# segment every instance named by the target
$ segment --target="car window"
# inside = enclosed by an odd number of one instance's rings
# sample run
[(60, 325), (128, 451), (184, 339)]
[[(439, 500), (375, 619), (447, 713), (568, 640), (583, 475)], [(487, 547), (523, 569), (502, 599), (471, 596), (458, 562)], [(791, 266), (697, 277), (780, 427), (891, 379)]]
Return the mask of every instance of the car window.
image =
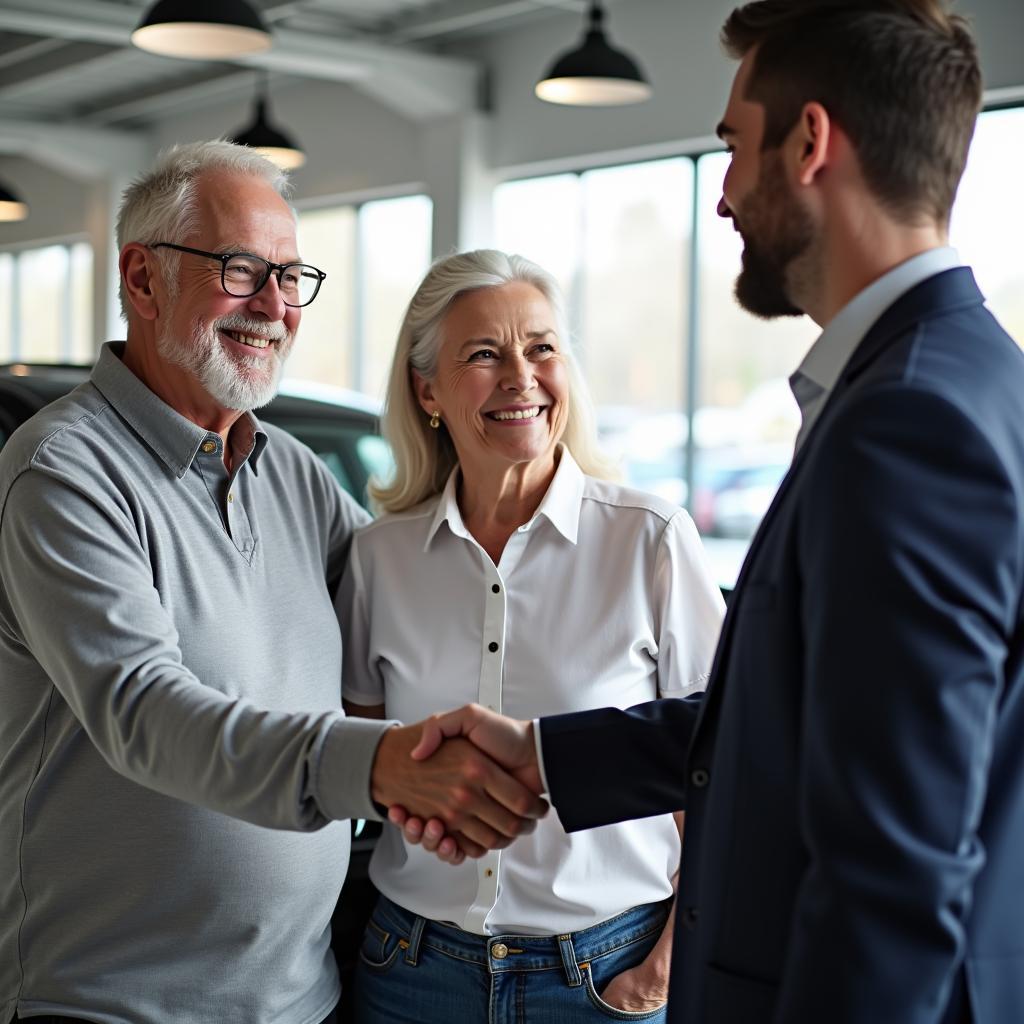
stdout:
[(331, 450), (316, 451), (317, 456), (325, 463), (331, 473), (339, 483), (350, 495), (359, 498), (357, 485), (353, 482), (338, 453)]
[[(342, 406), (327, 408), (326, 413), (318, 408), (315, 415), (307, 415), (300, 411), (283, 413), (272, 405), (260, 411), (260, 417), (284, 429), (311, 448), (321, 459), (341, 486), (364, 506), (368, 508), (367, 485), (371, 474), (385, 477), (390, 473), (392, 462), (389, 445), (377, 435), (376, 420), (372, 415)], [(53, 393), (44, 398), (32, 381), (0, 380), (0, 449), (4, 446), (16, 428), (36, 411), (63, 391), (59, 386), (49, 389)], [(71, 390), (80, 379), (70, 376), (65, 390)], [(38, 384), (46, 383), (42, 377)]]
[(365, 434), (357, 440), (356, 450), (359, 458), (369, 477), (382, 481), (390, 479), (394, 470), (394, 460), (390, 446), (383, 438), (375, 434)]
[(0, 448), (1, 450), (15, 430), (44, 404), (43, 400), (34, 396), (19, 384), (4, 382), (0, 384)]

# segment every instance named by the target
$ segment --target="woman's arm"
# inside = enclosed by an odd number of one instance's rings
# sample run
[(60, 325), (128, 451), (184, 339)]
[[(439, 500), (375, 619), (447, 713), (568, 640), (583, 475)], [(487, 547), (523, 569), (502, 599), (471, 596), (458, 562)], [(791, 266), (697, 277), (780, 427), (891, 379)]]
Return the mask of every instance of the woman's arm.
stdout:
[[(721, 594), (710, 573), (699, 538), (689, 516), (682, 512), (674, 516), (664, 531), (656, 565), (654, 593), (659, 624), (658, 693), (670, 699), (691, 691), (708, 676), (724, 609)], [(676, 906), (674, 902), (661, 934), (643, 962), (613, 978), (600, 995), (603, 1000), (616, 1008), (633, 1012), (652, 1011), (667, 1001)], [(684, 831), (684, 811), (677, 811), (673, 814), (682, 844)], [(672, 878), (673, 890), (678, 886), (678, 870)]]
[[(675, 914), (674, 901), (661, 934), (646, 958), (639, 965), (616, 975), (600, 994), (602, 1000), (620, 1010), (631, 1012), (649, 1012), (665, 1004), (668, 998), (668, 993)], [(673, 815), (682, 843), (684, 830), (684, 812), (678, 810)], [(678, 888), (678, 870), (672, 878), (673, 890)]]

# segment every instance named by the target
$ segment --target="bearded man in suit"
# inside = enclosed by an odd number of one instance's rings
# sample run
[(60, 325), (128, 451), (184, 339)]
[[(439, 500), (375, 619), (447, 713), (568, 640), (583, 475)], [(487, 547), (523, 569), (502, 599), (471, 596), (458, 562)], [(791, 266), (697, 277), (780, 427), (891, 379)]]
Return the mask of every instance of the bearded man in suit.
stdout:
[[(516, 723), (474, 707), (441, 717), (416, 755), (424, 756), (441, 737), (463, 733), (535, 784), (538, 767), (563, 825), (572, 830), (686, 807), (669, 1018), (678, 1024), (961, 1024), (1024, 1021), (1024, 562), (1024, 355), (988, 312), (971, 272), (948, 246), (948, 221), (982, 96), (977, 54), (968, 26), (939, 0), (764, 0), (735, 9), (722, 30), (725, 47), (740, 63), (719, 133), (733, 154), (718, 212), (732, 219), (745, 244), (736, 297), (763, 318), (807, 313), (824, 329), (791, 380), (804, 418), (793, 463), (752, 544), (736, 588), (704, 701), (675, 701)], [(448, 858), (462, 856), (439, 822), (409, 821), (405, 831)]]

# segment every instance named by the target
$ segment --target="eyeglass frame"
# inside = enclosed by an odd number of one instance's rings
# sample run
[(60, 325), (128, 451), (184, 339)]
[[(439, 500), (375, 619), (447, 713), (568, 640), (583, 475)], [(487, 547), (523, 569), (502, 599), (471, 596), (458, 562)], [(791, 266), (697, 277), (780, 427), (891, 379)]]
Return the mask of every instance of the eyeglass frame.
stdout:
[[(177, 251), (200, 256), (220, 262), (221, 266), (221, 285), (224, 293), (236, 298), (248, 298), (259, 293), (266, 285), (272, 274), (276, 272), (279, 287), (281, 272), (290, 267), (306, 267), (318, 275), (313, 294), (305, 303), (293, 304), (281, 297), (285, 305), (291, 308), (304, 308), (314, 301), (327, 274), (314, 266), (297, 261), (292, 261), (282, 264), (272, 262), (255, 254), (242, 251), (227, 253), (214, 253), (172, 243), (158, 242), (146, 246), (152, 249), (166, 247)], [(241, 296), (228, 290), (225, 281), (226, 266), (230, 260), (242, 256), (257, 260), (266, 265), (266, 271), (253, 291)]]

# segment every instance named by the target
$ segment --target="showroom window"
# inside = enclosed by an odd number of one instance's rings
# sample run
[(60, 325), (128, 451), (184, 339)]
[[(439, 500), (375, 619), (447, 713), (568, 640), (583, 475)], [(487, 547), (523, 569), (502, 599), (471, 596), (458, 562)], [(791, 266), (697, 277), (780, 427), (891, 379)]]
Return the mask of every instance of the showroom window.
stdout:
[[(732, 587), (752, 536), (789, 465), (800, 417), (787, 380), (820, 331), (807, 317), (761, 322), (739, 308), (732, 295), (742, 245), (731, 223), (715, 213), (729, 156), (711, 153), (505, 182), (495, 190), (496, 245), (534, 259), (557, 277), (570, 305), (575, 346), (597, 406), (603, 443), (620, 460), (625, 481), (688, 507), (702, 535), (718, 581)], [(1024, 206), (1017, 201), (1016, 169), (1024, 163), (1024, 107), (982, 113), (952, 219), (951, 240), (974, 271), (992, 309), (1012, 335), (1024, 344), (1024, 266), (1016, 254), (1016, 241), (1024, 231)]]
[(430, 263), (432, 203), (427, 196), (413, 195), (354, 204), (300, 210), (298, 221), (301, 258), (325, 271), (328, 276), (314, 303), (304, 310), (299, 337), (286, 367), (288, 377), (360, 391), (377, 398), (382, 397), (398, 331), (405, 308)]
[(951, 243), (958, 248), (962, 260), (972, 267), (989, 307), (1012, 337), (1024, 347), (1024, 263), (1020, 258), (1019, 241), (1024, 233), (1024, 204), (1021, 200), (1020, 169), (1024, 164), (1024, 106), (1008, 109), (987, 111), (979, 117), (966, 170), (959, 189), (951, 221)]
[(89, 363), (94, 355), (92, 339), (93, 315), (93, 258), (91, 245), (79, 242), (0, 252), (0, 361)]

